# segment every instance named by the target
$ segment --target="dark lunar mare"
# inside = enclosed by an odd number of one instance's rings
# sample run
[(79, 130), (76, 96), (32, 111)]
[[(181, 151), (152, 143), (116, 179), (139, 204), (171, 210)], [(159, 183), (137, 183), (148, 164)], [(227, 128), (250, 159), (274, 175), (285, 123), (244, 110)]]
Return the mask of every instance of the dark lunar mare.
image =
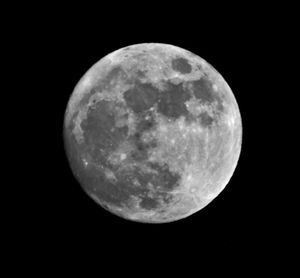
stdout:
[(135, 86), (132, 88), (126, 91), (123, 95), (128, 107), (132, 109), (132, 111), (133, 111), (138, 114), (143, 112), (147, 110), (152, 107), (156, 103), (157, 103), (159, 95), (159, 91), (151, 84), (147, 83), (145, 84), (141, 83), (138, 81), (136, 81)]
[(183, 58), (184, 57), (180, 57), (178, 58), (174, 58), (171, 63), (172, 64), (172, 68), (176, 71), (181, 72), (179, 73), (185, 74), (190, 73), (192, 71), (192, 67), (187, 59)]
[(166, 89), (162, 91), (156, 88), (150, 83), (141, 83), (137, 80), (134, 87), (130, 89), (124, 93), (124, 98), (127, 104), (135, 113), (139, 114), (144, 112), (148, 110), (155, 105), (158, 112), (166, 117), (176, 119), (180, 117), (189, 114), (184, 102), (190, 99), (191, 95), (189, 91), (185, 89), (182, 83), (176, 85), (171, 82), (166, 82), (165, 85)]
[[(85, 189), (89, 190), (93, 189), (101, 201), (117, 206), (121, 206), (124, 201), (128, 200), (130, 194), (126, 192), (126, 184), (121, 180), (118, 185), (106, 178), (103, 170), (100, 170), (100, 166), (114, 171), (113, 167), (109, 164), (107, 159), (109, 154), (117, 148), (120, 144), (126, 140), (128, 131), (128, 127), (113, 128), (116, 122), (115, 111), (116, 110), (109, 108), (109, 101), (102, 100), (95, 103), (90, 107), (87, 114), (87, 118), (82, 121), (81, 126), (84, 136), (84, 143), (78, 143), (72, 131), (74, 127), (73, 121), (78, 114), (78, 111), (73, 115), (71, 123), (66, 131), (65, 139), (67, 152), (72, 170), (80, 183)], [(79, 109), (87, 104), (89, 100), (95, 93), (111, 89), (118, 78), (126, 79), (126, 74), (121, 67), (116, 66), (102, 79), (98, 81), (95, 85), (89, 92), (85, 94), (79, 104)], [(83, 165), (82, 157), (86, 156), (88, 153), (92, 161), (86, 169)], [(114, 108), (118, 109), (117, 103)]]
[[(122, 103), (110, 102), (105, 100), (101, 100), (91, 106), (88, 111), (87, 118), (82, 121), (81, 126), (84, 137), (84, 143), (79, 144), (74, 140), (72, 145), (74, 149), (69, 152), (70, 157), (73, 156), (71, 160), (71, 166), (75, 174), (79, 181), (87, 191), (92, 190), (98, 197), (100, 201), (117, 207), (121, 207), (129, 202), (133, 196), (140, 197), (141, 201), (140, 206), (146, 209), (154, 209), (158, 207), (159, 203), (158, 198), (162, 198), (165, 202), (169, 202), (171, 199), (170, 191), (177, 186), (180, 177), (170, 172), (167, 167), (148, 163), (148, 150), (157, 146), (156, 142), (144, 143), (141, 139), (143, 133), (155, 127), (155, 117), (149, 109), (144, 111), (136, 110), (137, 122), (136, 133), (131, 137), (128, 136), (128, 126), (116, 127), (116, 113), (119, 108), (125, 108)], [(138, 162), (137, 165), (145, 164), (157, 171), (157, 174), (149, 173), (145, 173), (137, 166), (130, 170), (121, 168), (108, 162), (108, 156), (120, 146), (127, 140), (135, 147), (129, 158), (131, 162)], [(92, 161), (89, 166), (85, 168), (82, 161), (81, 156), (88, 154)], [(113, 180), (106, 178), (104, 169), (109, 169), (114, 173), (117, 179)], [(149, 195), (150, 191), (148, 186), (150, 181), (154, 189), (153, 195)], [(134, 184), (135, 179), (139, 182), (140, 186)], [(149, 107), (147, 100), (144, 107)], [(135, 107), (133, 102), (131, 107)]]
[(191, 87), (191, 92), (194, 97), (200, 101), (200, 104), (203, 104), (209, 106), (215, 103), (216, 107), (213, 111), (213, 116), (208, 114), (207, 112), (203, 112), (196, 118), (200, 120), (201, 125), (204, 127), (211, 127), (214, 122), (215, 124), (217, 120), (220, 115), (224, 112), (224, 108), (223, 103), (224, 100), (220, 93), (213, 90), (213, 83), (205, 76), (204, 76), (199, 79), (198, 80), (189, 82), (192, 86)]
[(147, 159), (148, 157), (148, 150), (157, 146), (157, 142), (155, 140), (145, 143), (142, 139), (144, 132), (146, 132), (156, 128), (155, 116), (154, 115), (153, 111), (148, 111), (143, 112), (138, 115), (135, 132), (132, 136), (129, 137), (129, 140), (135, 147), (131, 154), (133, 160), (138, 161), (143, 161)]
[(198, 117), (200, 120), (201, 125), (204, 127), (209, 127), (213, 124), (211, 123), (214, 123), (215, 119), (206, 112), (202, 112)]
[(100, 149), (108, 149), (112, 150), (116, 148), (122, 140), (125, 140), (128, 132), (128, 127), (126, 126), (121, 127), (112, 129), (115, 125), (116, 119), (116, 115), (114, 109), (109, 109), (109, 101), (101, 100), (89, 108), (87, 115), (87, 119), (84, 119), (81, 123), (81, 127), (84, 132), (84, 140), (86, 144), (91, 145), (91, 144), (96, 145)]
[[(192, 94), (204, 103), (208, 104), (219, 98), (212, 88), (212, 84), (207, 80), (203, 78), (193, 82), (192, 90), (185, 89), (182, 82), (177, 85), (170, 82), (166, 83), (166, 90), (160, 91), (149, 83), (142, 83), (136, 80), (133, 87), (124, 93), (125, 104), (136, 114), (137, 122), (135, 133), (128, 137), (128, 126), (116, 127), (116, 111), (120, 108), (127, 108), (123, 104), (114, 102), (112, 106), (108, 101), (102, 100), (94, 104), (89, 110), (86, 119), (82, 121), (81, 126), (84, 132), (84, 144), (78, 144), (71, 132), (71, 126), (66, 135), (67, 145), (67, 150), (72, 169), (81, 184), (88, 190), (92, 189), (101, 201), (119, 207), (126, 205), (133, 195), (141, 198), (140, 206), (146, 209), (155, 209), (159, 206), (158, 198), (161, 197), (165, 202), (169, 202), (171, 198), (170, 192), (178, 186), (180, 176), (169, 171), (167, 165), (163, 166), (148, 161), (148, 150), (158, 145), (155, 140), (146, 143), (141, 140), (143, 133), (154, 128), (156, 124), (154, 112), (150, 110), (155, 105), (157, 112), (169, 118), (175, 120), (182, 116), (190, 117), (184, 102), (190, 99)], [(157, 174), (142, 172), (138, 166), (130, 170), (122, 170), (108, 162), (108, 156), (120, 146), (127, 140), (134, 148), (130, 155), (129, 160), (137, 165), (145, 165), (157, 171)], [(85, 105), (93, 94), (108, 88), (114, 83), (114, 79), (126, 75), (121, 67), (116, 67), (83, 98), (81, 105)], [(88, 153), (93, 161), (86, 169), (83, 165), (81, 155)], [(103, 170), (98, 166), (111, 170), (118, 180), (111, 180), (107, 179)], [(211, 124), (212, 120), (208, 113), (199, 116), (203, 125)], [(154, 188), (153, 196), (149, 195), (149, 182)], [(140, 186), (134, 185), (134, 178), (139, 182)]]
[(182, 116), (187, 116), (189, 113), (185, 104), (185, 102), (189, 100), (191, 96), (188, 90), (184, 88), (184, 84), (182, 83), (177, 84), (177, 85), (167, 81), (166, 85), (166, 89), (162, 92), (161, 92), (157, 108), (158, 112), (170, 119), (177, 119)]
[(191, 81), (192, 87), (192, 94), (204, 104), (212, 104), (215, 100), (219, 105), (218, 109), (222, 109), (222, 105), (221, 99), (218, 93), (213, 90), (213, 83), (205, 76), (204, 76), (199, 79), (195, 81)]

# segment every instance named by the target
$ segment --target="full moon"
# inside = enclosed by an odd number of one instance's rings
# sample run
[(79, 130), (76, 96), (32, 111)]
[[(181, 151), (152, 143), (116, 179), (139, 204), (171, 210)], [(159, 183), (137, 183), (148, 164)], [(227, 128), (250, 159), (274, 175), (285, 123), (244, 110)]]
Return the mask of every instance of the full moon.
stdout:
[(73, 174), (83, 189), (99, 206), (115, 215), (128, 220), (150, 223), (163, 223), (175, 221), (185, 218), (199, 211), (212, 201), (225, 188), (233, 174), (240, 156), (242, 137), (242, 127), (241, 118), (237, 102), (229, 86), (221, 75), (214, 67), (197, 55), (189, 51), (173, 45), (157, 43), (143, 43), (125, 47), (108, 54), (90, 68), (79, 81), (70, 97), (65, 113), (64, 126), (64, 139), (66, 152)]

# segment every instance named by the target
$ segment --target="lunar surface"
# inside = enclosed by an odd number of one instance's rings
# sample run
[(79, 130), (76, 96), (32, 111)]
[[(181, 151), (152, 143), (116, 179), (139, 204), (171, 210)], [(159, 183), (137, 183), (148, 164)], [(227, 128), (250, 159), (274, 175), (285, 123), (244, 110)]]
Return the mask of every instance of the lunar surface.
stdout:
[(121, 217), (135, 221), (151, 223), (164, 223), (182, 219), (200, 210), (213, 200), (227, 185), (236, 167), (241, 150), (242, 128), (240, 113), (236, 100), (230, 88), (221, 75), (202, 58), (184, 49), (172, 45), (156, 43), (145, 43), (125, 47), (107, 55), (89, 69), (78, 83), (69, 100), (65, 115), (64, 128), (65, 149), (74, 175), (86, 193), (103, 208)]

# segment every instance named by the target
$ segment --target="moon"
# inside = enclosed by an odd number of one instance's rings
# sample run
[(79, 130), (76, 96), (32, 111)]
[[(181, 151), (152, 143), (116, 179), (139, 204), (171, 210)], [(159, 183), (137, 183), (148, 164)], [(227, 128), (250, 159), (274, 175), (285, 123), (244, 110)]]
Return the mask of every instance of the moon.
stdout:
[(187, 50), (170, 44), (154, 43), (143, 43), (125, 47), (108, 54), (90, 68), (79, 81), (70, 97), (65, 113), (64, 126), (64, 139), (66, 152), (73, 174), (86, 193), (104, 209), (119, 217), (133, 221), (151, 223), (165, 223), (180, 220), (198, 212), (218, 196), (229, 182), (236, 168), (241, 151), (242, 135), (242, 123), (238, 105), (232, 90), (218, 71), (201, 57)]

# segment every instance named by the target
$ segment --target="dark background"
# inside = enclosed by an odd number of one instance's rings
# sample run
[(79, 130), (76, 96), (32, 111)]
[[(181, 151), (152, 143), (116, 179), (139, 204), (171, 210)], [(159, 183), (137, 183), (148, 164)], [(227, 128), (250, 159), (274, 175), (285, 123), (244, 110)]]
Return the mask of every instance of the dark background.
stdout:
[[(279, 36), (282, 27), (277, 15), (260, 9), (232, 11), (233, 16), (227, 14), (204, 17), (206, 13), (192, 14), (193, 7), (188, 7), (188, 11), (174, 10), (159, 13), (160, 7), (152, 13), (144, 13), (149, 7), (141, 7), (142, 12), (133, 12), (120, 15), (114, 10), (103, 10), (95, 15), (83, 16), (84, 11), (73, 14), (69, 11), (55, 10), (53, 14), (44, 7), (31, 20), (27, 18), (25, 26), (19, 29), (20, 33), (12, 33), (22, 45), (21, 54), (25, 59), (24, 72), (28, 71), (35, 83), (25, 82), (29, 96), (26, 100), (26, 120), (30, 125), (20, 124), (19, 131), (29, 139), (25, 148), (28, 153), (21, 166), (25, 173), (22, 178), (30, 188), (24, 209), (19, 211), (18, 226), (22, 232), (21, 241), (35, 250), (37, 254), (53, 253), (59, 257), (75, 256), (79, 260), (89, 257), (102, 261), (133, 256), (133, 265), (150, 257), (154, 260), (148, 264), (165, 265), (171, 258), (173, 267), (185, 261), (201, 266), (197, 254), (213, 253), (212, 261), (229, 253), (240, 254), (255, 247), (257, 254), (272, 237), (270, 230), (275, 220), (280, 214), (278, 204), (272, 193), (280, 181), (279, 176), (275, 182), (276, 168), (272, 167), (279, 155), (274, 149), (277, 143), (272, 139), (278, 126), (272, 113), (274, 106), (273, 102), (280, 94), (269, 84), (275, 82), (273, 72), (278, 69), (276, 60), (278, 47), (282, 40)], [(242, 149), (237, 167), (229, 183), (220, 195), (202, 210), (185, 219), (165, 224), (143, 224), (122, 219), (106, 211), (87, 196), (72, 174), (64, 149), (63, 132), (64, 113), (70, 96), (77, 82), (90, 67), (104, 56), (124, 46), (149, 42), (168, 43), (184, 48), (200, 56), (213, 66), (224, 78), (232, 89), (239, 106), (243, 127)]]

